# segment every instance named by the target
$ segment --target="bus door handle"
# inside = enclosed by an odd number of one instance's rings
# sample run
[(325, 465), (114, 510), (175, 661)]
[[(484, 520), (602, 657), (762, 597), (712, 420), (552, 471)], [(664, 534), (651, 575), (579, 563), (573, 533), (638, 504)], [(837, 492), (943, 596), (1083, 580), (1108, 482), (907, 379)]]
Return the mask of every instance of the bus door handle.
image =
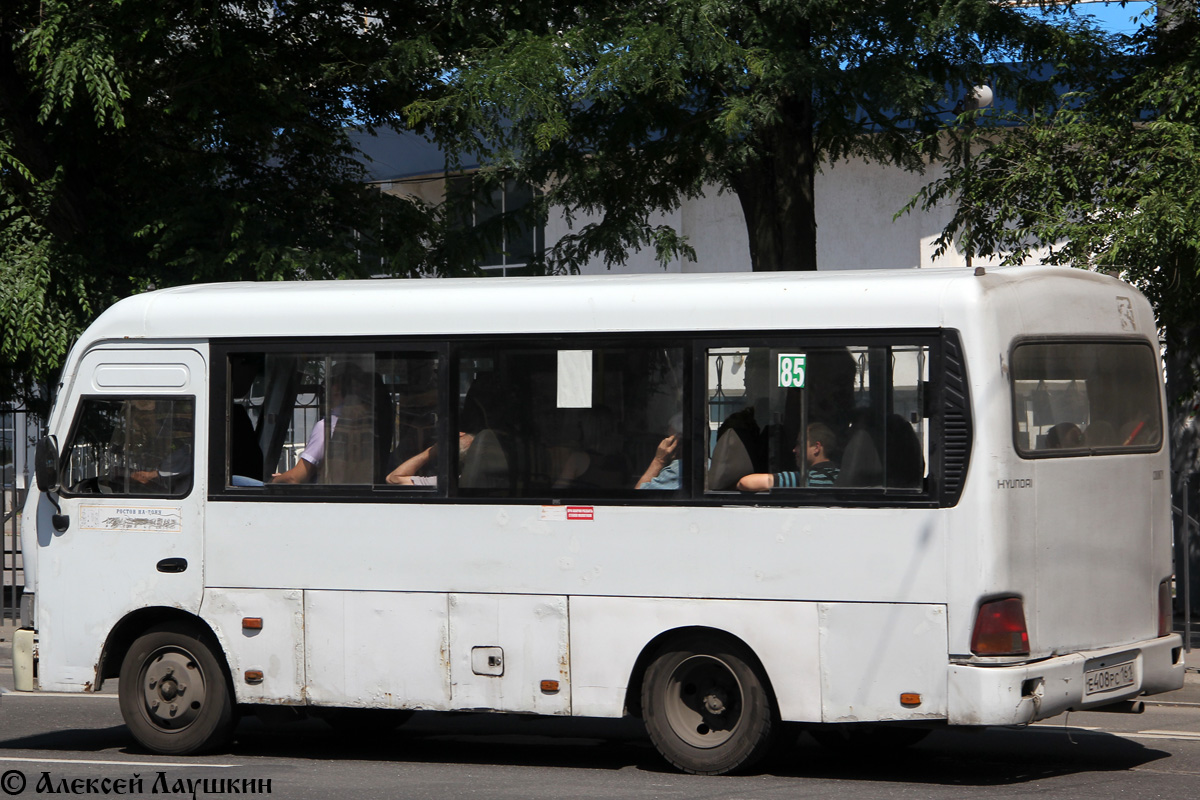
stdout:
[(157, 571), (165, 573), (181, 573), (187, 569), (187, 560), (183, 558), (167, 558), (157, 562)]

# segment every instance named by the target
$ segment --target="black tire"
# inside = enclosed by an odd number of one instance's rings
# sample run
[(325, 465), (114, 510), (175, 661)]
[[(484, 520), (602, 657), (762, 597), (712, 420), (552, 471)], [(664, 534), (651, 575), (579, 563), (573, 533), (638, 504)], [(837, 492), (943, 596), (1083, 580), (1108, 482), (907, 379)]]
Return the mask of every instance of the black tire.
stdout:
[(813, 738), (820, 744), (828, 749), (840, 752), (853, 753), (869, 752), (882, 753), (899, 751), (919, 743), (931, 732), (929, 728), (863, 723), (854, 724), (826, 724), (813, 727), (809, 731)]
[(122, 663), (119, 681), (119, 704), (125, 722), (138, 742), (152, 752), (167, 755), (183, 755), (210, 751), (223, 745), (229, 740), (236, 722), (232, 693), (224, 665), (218, 657), (219, 647), (208, 632), (194, 626), (176, 623), (153, 627), (134, 642)]
[(642, 687), (642, 711), (648, 735), (664, 758), (677, 768), (692, 774), (714, 775), (748, 771), (769, 752), (780, 728), (777, 710), (765, 679), (752, 652), (739, 642), (725, 637), (693, 635), (670, 642), (658, 651), (646, 672)]

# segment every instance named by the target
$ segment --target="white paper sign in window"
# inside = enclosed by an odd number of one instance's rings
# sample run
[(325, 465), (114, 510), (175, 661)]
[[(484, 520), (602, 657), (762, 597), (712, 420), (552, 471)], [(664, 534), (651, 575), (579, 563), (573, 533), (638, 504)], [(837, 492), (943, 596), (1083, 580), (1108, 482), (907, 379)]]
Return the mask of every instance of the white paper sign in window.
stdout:
[(558, 364), (557, 375), (557, 408), (591, 408), (593, 392), (593, 350), (558, 350), (557, 355)]

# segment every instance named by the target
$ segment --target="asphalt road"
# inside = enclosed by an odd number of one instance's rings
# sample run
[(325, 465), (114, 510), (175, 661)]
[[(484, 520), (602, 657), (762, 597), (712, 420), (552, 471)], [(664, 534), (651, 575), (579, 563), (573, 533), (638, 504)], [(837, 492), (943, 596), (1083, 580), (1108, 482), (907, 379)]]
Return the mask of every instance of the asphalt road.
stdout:
[[(635, 721), (525, 719), (510, 716), (419, 714), (396, 732), (383, 737), (349, 738), (314, 720), (243, 720), (233, 746), (215, 755), (184, 759), (154, 756), (139, 750), (122, 724), (115, 695), (0, 694), (0, 798), (49, 795), (218, 796), (257, 794), (283, 798), (521, 798), (790, 798), (845, 796), (856, 798), (1023, 798), (1053, 792), (1056, 799), (1191, 797), (1200, 773), (1200, 675), (1192, 675), (1186, 688), (1148, 704), (1145, 714), (1073, 714), (1023, 729), (988, 729), (978, 732), (936, 731), (920, 745), (897, 754), (864, 752), (832, 753), (805, 736), (757, 775), (707, 778), (675, 774), (661, 761)], [(0, 687), (11, 688), (11, 672), (0, 649)]]

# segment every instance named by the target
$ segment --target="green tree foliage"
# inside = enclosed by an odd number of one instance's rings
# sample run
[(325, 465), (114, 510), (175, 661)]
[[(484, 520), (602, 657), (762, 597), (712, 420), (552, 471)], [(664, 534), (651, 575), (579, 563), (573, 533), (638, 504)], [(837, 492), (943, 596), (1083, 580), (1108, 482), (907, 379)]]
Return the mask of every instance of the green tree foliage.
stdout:
[(956, 245), (979, 255), (1000, 257), (1005, 263), (1020, 263), (1035, 258), (1047, 262), (1120, 273), (1152, 301), (1171, 356), (1172, 401), (1193, 397), (1198, 385), (1194, 354), (1200, 269), (1200, 99), (1200, 28), (1193, 4), (1182, 5), (1164, 26), (1152, 16), (1145, 18), (1139, 32), (1086, 73), (1064, 69), (1057, 77), (1061, 92), (1054, 105), (1026, 105), (1014, 113), (992, 115), (956, 131), (956, 149), (946, 163), (945, 176), (928, 186), (911, 205), (928, 208), (945, 200), (958, 208), (938, 243), (942, 250)]
[(1064, 68), (1057, 76), (1060, 92), (1055, 104), (1023, 104), (1016, 113), (987, 116), (954, 131), (955, 145), (944, 176), (924, 189), (910, 206), (928, 208), (945, 200), (958, 209), (937, 243), (942, 251), (955, 245), (972, 254), (997, 257), (1009, 265), (1032, 260), (1111, 272), (1136, 285), (1153, 304), (1167, 352), (1167, 381), (1176, 476), (1194, 470), (1200, 448), (1193, 424), (1200, 385), (1200, 330), (1196, 300), (1200, 297), (1200, 125), (1200, 28), (1194, 3), (1160, 9), (1163, 18), (1144, 16), (1139, 30), (1086, 72)]
[(994, 61), (1013, 61), (1026, 66), (1031, 83), (1038, 67), (1092, 48), (1091, 40), (1054, 16), (1038, 17), (990, 0), (884, 0), (866, 4), (832, 0), (625, 0), (572, 5), (569, 20), (534, 9), (495, 27), (493, 35), (458, 51), (442, 74), (443, 90), (407, 107), (411, 123), (428, 125), (450, 150), (475, 153), (498, 174), (513, 174), (547, 189), (543, 204), (563, 209), (576, 227), (549, 255), (553, 264), (570, 269), (598, 256), (610, 264), (621, 262), (631, 248), (655, 248), (661, 261), (693, 252), (674, 230), (655, 222), (655, 216), (714, 186), (737, 193), (748, 227), (754, 269), (816, 269), (815, 173), (821, 163), (860, 156), (919, 170), (939, 146), (928, 134)]
[(370, 189), (345, 133), (348, 125), (370, 126), (397, 121), (397, 111), (427, 88), (440, 68), (438, 33), (449, 28), (440, 10), (427, 3), (391, 3), (366, 15), (329, 0), (200, 0), (188, 4), (150, 0), (5, 0), (0, 6), (0, 361), (6, 374), (41, 380), (50, 376), (83, 326), (115, 299), (151, 287), (212, 280), (351, 277), (401, 269), (441, 272), (437, 220), (422, 207)]

